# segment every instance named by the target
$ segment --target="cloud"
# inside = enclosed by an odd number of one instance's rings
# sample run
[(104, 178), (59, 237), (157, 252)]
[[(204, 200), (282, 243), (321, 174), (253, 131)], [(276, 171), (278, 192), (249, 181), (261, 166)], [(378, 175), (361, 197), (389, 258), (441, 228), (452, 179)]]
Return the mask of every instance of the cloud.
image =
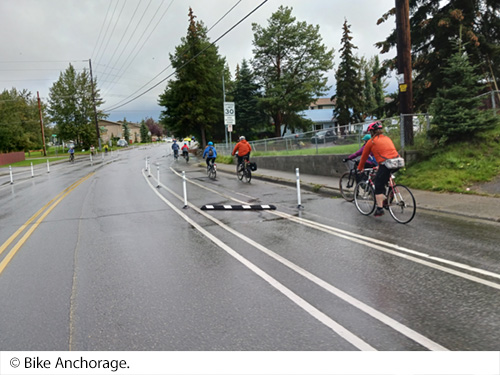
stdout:
[[(108, 108), (142, 93), (172, 73), (169, 57), (187, 33), (189, 5), (193, 8), (194, 15), (208, 27), (210, 40), (214, 41), (255, 9), (263, 1), (247, 0), (192, 0), (188, 3), (180, 0), (127, 0), (95, 0), (91, 1), (71, 0), (5, 0), (0, 2), (0, 33), (2, 37), (2, 53), (0, 59), (0, 88), (7, 89), (14, 87), (19, 90), (26, 89), (35, 94), (38, 90), (43, 99), (48, 97), (49, 89), (70, 63), (78, 70), (88, 69), (88, 59), (92, 59), (93, 72)], [(334, 85), (334, 74), (337, 67), (343, 22), (346, 18), (351, 27), (353, 42), (358, 48), (357, 54), (369, 58), (379, 53), (374, 44), (385, 39), (394, 28), (394, 23), (389, 21), (377, 27), (377, 19), (395, 5), (392, 0), (375, 1), (371, 0), (295, 0), (281, 1), (269, 0), (250, 16), (243, 21), (217, 43), (220, 54), (226, 57), (233, 75), (237, 64), (252, 58), (252, 23), (257, 23), (265, 27), (270, 16), (282, 5), (294, 8), (292, 14), (300, 21), (319, 26), (323, 41), (327, 47), (335, 49), (335, 67), (328, 75), (330, 85)], [(111, 113), (110, 120), (119, 120), (125, 117), (130, 121), (139, 121), (147, 117), (158, 119), (160, 108), (157, 104), (158, 96), (165, 88), (165, 82), (139, 98)], [(382, 60), (396, 55), (393, 50), (391, 54), (380, 56)], [(233, 6), (233, 10), (220, 20)]]

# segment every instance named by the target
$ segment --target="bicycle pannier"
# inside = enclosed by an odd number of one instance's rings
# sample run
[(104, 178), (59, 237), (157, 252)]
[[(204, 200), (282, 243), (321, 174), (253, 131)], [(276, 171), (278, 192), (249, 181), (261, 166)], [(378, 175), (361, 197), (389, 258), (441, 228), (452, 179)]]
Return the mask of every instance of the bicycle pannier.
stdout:
[(252, 171), (256, 171), (257, 169), (257, 164), (255, 162), (251, 162), (250, 165), (251, 172)]
[(406, 165), (405, 164), (404, 158), (400, 157), (396, 157), (398, 158), (388, 159), (383, 163), (388, 169), (397, 169), (402, 168)]

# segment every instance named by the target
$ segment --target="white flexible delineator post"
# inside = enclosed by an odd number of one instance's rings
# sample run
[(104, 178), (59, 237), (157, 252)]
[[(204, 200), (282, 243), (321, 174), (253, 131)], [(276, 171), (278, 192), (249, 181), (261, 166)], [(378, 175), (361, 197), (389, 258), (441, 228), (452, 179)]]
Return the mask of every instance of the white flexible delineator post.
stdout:
[(300, 179), (299, 168), (296, 168), (296, 178), (297, 190), (298, 206), (296, 206), (300, 209), (303, 208), (301, 204), (301, 200), (300, 183)]

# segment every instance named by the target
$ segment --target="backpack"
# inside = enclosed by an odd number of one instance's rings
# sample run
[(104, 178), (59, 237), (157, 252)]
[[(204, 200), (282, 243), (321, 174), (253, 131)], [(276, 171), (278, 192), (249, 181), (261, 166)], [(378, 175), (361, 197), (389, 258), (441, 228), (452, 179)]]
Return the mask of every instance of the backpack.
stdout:
[(215, 156), (214, 155), (213, 147), (210, 147), (208, 152), (208, 156), (211, 157)]

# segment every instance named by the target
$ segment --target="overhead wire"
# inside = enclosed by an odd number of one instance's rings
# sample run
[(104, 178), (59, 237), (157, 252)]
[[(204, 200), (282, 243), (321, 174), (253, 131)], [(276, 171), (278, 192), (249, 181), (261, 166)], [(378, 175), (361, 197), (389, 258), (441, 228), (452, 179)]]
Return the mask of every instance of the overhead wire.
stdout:
[[(112, 80), (107, 90), (108, 93), (123, 76), (142, 49), (147, 42), (158, 25), (164, 17), (170, 8), (174, 0), (171, 1), (163, 13), (158, 20), (156, 24), (153, 28), (150, 33), (144, 41), (141, 46), (135, 53), (132, 59), (125, 69), (123, 68), (127, 63), (145, 34), (148, 28), (146, 27), (123, 63), (117, 73), (117, 79)], [(160, 3), (160, 6), (156, 10), (151, 20), (151, 23), (158, 13), (163, 3)], [(132, 37), (131, 36), (127, 44), (127, 46)], [(138, 24), (135, 30), (137, 30)], [(149, 2), (148, 7), (151, 2)], [(146, 13), (144, 11), (143, 15)], [(150, 25), (150, 23), (147, 24)]]
[[(239, 21), (219, 37), (213, 42), (189, 60), (182, 65), (179, 69), (181, 69), (195, 59), (201, 54), (216, 43), (230, 32), (255, 12), (269, 0), (265, 0), (256, 7)], [(168, 79), (175, 74), (175, 71), (151, 87), (140, 94), (129, 100), (121, 104), (119, 102), (113, 106), (112, 106), (104, 111), (112, 111), (122, 107), (134, 101), (147, 93)], [(148, 84), (162, 73), (171, 66), (171, 64), (161, 72), (146, 84), (129, 96), (130, 97), (136, 93)], [(228, 11), (222, 18), (224, 18), (235, 6), (239, 4), (239, 2)]]
[[(142, 89), (148, 85), (163, 73), (169, 68), (172, 66), (171, 62), (168, 66), (161, 71), (155, 76), (142, 86), (133, 93), (131, 94), (127, 97), (118, 102), (115, 106), (119, 104), (122, 101), (124, 101), (134, 95)], [(207, 34), (209, 32), (223, 19), (238, 5), (240, 4), (242, 0), (240, 0), (235, 4), (221, 17), (220, 17), (218, 21), (207, 30)], [(127, 70), (130, 65), (130, 63), (128, 67), (127, 65)]]
[[(116, 46), (109, 60), (109, 64), (111, 65), (118, 49), (120, 46), (127, 32), (123, 32), (120, 40)], [(132, 24), (134, 18), (141, 3), (142, 2), (138, 2), (136, 7), (132, 15), (128, 24)], [(103, 75), (105, 75), (107, 70), (107, 67), (109, 67), (109, 65), (107, 65), (103, 73)], [(117, 60), (117, 62), (123, 51), (126, 48), (127, 44), (125, 44), (124, 48), (121, 53)], [(114, 68), (114, 64), (113, 66), (109, 68), (112, 70)], [(139, 24), (142, 19), (143, 18), (141, 18), (138, 23)], [(149, 1), (150, 4), (152, 0)], [(149, 3), (148, 6), (149, 8)]]

